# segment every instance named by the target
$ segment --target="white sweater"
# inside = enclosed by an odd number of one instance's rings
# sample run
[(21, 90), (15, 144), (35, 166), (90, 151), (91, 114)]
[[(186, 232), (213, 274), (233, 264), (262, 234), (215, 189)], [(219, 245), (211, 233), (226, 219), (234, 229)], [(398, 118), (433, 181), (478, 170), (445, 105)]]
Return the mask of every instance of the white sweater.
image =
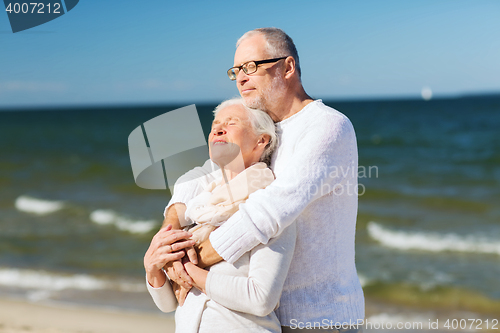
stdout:
[(233, 264), (223, 261), (211, 267), (206, 280), (206, 295), (194, 288), (189, 293), (183, 306), (178, 306), (175, 296), (168, 282), (160, 288), (153, 288), (147, 283), (148, 289), (156, 305), (164, 312), (170, 312), (175, 310), (176, 333), (218, 333), (222, 332), (267, 333), (281, 333), (280, 323), (274, 310), (279, 302), (281, 292), (293, 254), (296, 237), (295, 222), (279, 236), (273, 239), (266, 245), (259, 245), (242, 256)]
[[(276, 124), (279, 140), (277, 149), (273, 155), (271, 167), (277, 179), (265, 189), (254, 192), (232, 217), (210, 235), (212, 246), (228, 263), (234, 263), (244, 254), (259, 244), (265, 244), (280, 234), (295, 221), (297, 225), (297, 241), (289, 273), (285, 282), (277, 314), (282, 326), (292, 326), (293, 322), (321, 322), (325, 320), (341, 323), (355, 322), (364, 318), (364, 297), (355, 267), (354, 252), (355, 229), (357, 212), (357, 177), (358, 159), (355, 132), (349, 119), (339, 112), (323, 104), (321, 100), (316, 100), (294, 115)], [(218, 176), (217, 171), (210, 173), (212, 164), (208, 161), (202, 168), (196, 168), (180, 178), (176, 185), (174, 194), (168, 206), (176, 202), (186, 203)]]

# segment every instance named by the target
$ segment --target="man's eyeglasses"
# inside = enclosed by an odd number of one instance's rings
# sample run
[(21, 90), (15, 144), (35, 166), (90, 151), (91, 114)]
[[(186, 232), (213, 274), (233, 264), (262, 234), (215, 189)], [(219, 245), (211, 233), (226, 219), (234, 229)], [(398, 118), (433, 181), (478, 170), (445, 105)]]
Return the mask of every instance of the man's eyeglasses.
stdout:
[(230, 68), (227, 72), (228, 76), (230, 80), (236, 80), (238, 74), (241, 69), (244, 73), (248, 75), (248, 74), (252, 74), (256, 72), (259, 65), (267, 63), (272, 63), (286, 58), (288, 57), (279, 57), (281, 58), (277, 58), (255, 61), (249, 61), (239, 66), (237, 66)]

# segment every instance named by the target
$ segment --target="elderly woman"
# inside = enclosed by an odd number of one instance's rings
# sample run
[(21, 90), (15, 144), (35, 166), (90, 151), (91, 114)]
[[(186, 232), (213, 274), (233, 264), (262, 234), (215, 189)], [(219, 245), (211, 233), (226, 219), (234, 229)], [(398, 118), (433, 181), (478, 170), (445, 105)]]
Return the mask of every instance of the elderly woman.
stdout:
[[(179, 259), (183, 254), (175, 251), (194, 244), (194, 240), (175, 241), (189, 238), (190, 233), (169, 228), (162, 229), (153, 240), (144, 261), (148, 280), (148, 289), (159, 309), (166, 313), (176, 310), (176, 332), (281, 332), (280, 324), (275, 313), (294, 250), (296, 231), (294, 224), (267, 244), (257, 246), (233, 264), (223, 261), (205, 270), (187, 262), (184, 266), (194, 282), (194, 288), (189, 292), (183, 306), (178, 306), (175, 295), (161, 268), (170, 261)], [(222, 169), (222, 179), (209, 185), (203, 193), (188, 202), (186, 213), (187, 220), (192, 220), (198, 224), (210, 225), (200, 237), (206, 239), (208, 233), (232, 215), (251, 193), (268, 185), (274, 178), (272, 173), (262, 161), (268, 161), (276, 143), (276, 137), (272, 120), (266, 113), (245, 107), (240, 99), (233, 99), (223, 103), (214, 110), (215, 117), (209, 137), (210, 158)]]

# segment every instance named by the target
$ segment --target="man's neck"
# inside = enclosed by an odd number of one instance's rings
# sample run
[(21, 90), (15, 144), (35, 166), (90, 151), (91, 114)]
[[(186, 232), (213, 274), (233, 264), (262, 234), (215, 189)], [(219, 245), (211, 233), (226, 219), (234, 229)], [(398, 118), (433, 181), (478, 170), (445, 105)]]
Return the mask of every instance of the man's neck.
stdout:
[(288, 96), (278, 103), (279, 109), (274, 112), (269, 112), (270, 115), (275, 122), (280, 122), (290, 117), (299, 112), (307, 105), (313, 101), (313, 99), (305, 93), (303, 89), (295, 94), (290, 98), (290, 95), (285, 95)]

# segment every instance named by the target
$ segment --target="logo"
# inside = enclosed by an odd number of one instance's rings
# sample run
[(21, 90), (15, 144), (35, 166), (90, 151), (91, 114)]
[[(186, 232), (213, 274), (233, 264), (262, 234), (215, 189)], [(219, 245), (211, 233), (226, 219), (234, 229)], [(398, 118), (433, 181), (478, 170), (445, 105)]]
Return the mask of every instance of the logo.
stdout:
[(4, 0), (4, 2), (13, 33), (14, 33), (32, 28), (48, 22), (61, 16), (73, 9), (78, 4), (79, 0), (39, 0), (35, 2), (22, 2), (22, 0), (14, 1)]
[(168, 112), (147, 121), (133, 130), (128, 137), (129, 156), (135, 181), (138, 186), (145, 189), (168, 189), (173, 190), (174, 183), (187, 171), (204, 164), (209, 158), (207, 143), (202, 128), (195, 105), (195, 104)]

